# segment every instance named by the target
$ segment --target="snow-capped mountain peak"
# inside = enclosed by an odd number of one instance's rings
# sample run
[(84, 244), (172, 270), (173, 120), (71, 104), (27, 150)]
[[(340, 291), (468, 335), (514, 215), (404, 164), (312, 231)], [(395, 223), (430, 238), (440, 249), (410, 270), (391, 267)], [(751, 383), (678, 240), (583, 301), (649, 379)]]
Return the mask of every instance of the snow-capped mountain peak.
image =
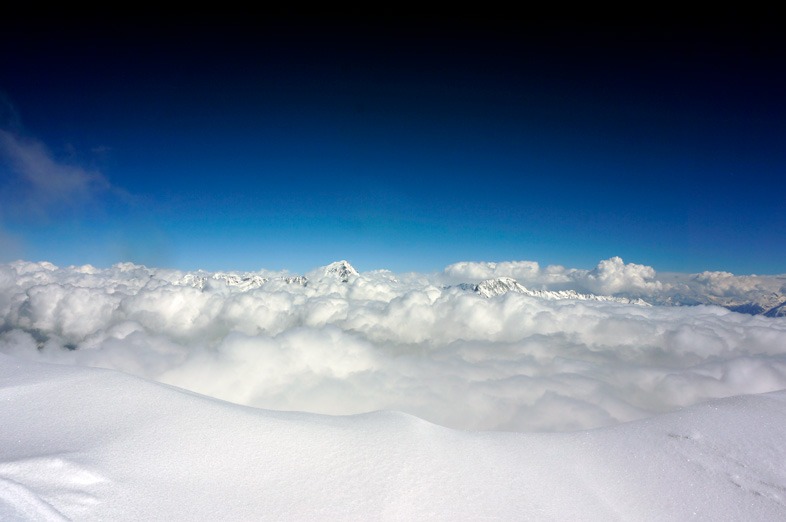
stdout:
[(514, 279), (509, 277), (499, 277), (492, 279), (484, 280), (475, 287), (475, 292), (484, 297), (492, 297), (510, 292), (529, 294), (528, 290)]
[(324, 267), (323, 272), (324, 276), (337, 278), (342, 282), (348, 282), (350, 277), (359, 275), (358, 271), (346, 260), (343, 260), (334, 262)]

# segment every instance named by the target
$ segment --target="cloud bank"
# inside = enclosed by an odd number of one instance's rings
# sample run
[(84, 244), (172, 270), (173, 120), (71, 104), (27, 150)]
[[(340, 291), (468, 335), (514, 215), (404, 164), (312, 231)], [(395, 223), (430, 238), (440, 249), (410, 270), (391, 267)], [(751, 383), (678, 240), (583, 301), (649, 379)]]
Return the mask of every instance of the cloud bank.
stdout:
[(663, 289), (663, 284), (655, 278), (655, 272), (652, 267), (631, 263), (626, 264), (618, 256), (602, 261), (592, 270), (568, 269), (559, 265), (550, 265), (542, 270), (538, 262), (528, 261), (478, 263), (474, 262), (462, 262), (448, 266), (444, 273), (451, 279), (469, 281), (502, 277), (511, 277), (526, 285), (530, 285), (544, 289), (563, 289), (568, 288), (605, 295), (620, 294), (641, 296), (650, 295)]
[(510, 277), (531, 289), (542, 290), (563, 290), (567, 289), (598, 294), (643, 298), (654, 304), (713, 304), (723, 306), (754, 302), (767, 309), (786, 301), (786, 275), (763, 276), (755, 275), (736, 275), (726, 272), (704, 272), (696, 274), (664, 273), (659, 274), (651, 267), (634, 263), (625, 263), (619, 256), (602, 261), (592, 270), (566, 268), (560, 265), (550, 265), (544, 268), (534, 261), (494, 262), (461, 262), (446, 267), (442, 276), (446, 282), (479, 282), (484, 279)]
[[(651, 268), (612, 258), (589, 270), (541, 267), (536, 263), (458, 263), (434, 275), (316, 270), (305, 279), (269, 272), (234, 274), (187, 273), (122, 263), (105, 270), (89, 266), (59, 268), (47, 263), (17, 262), (0, 266), (0, 352), (32, 360), (116, 369), (238, 403), (265, 408), (339, 414), (384, 410), (400, 410), (445, 426), (479, 430), (560, 431), (609, 426), (721, 397), (786, 389), (786, 319), (746, 315), (713, 306), (639, 306), (615, 302), (542, 299), (512, 292), (488, 299), (445, 280), (471, 281), (504, 274), (528, 285), (659, 295), (682, 283), (659, 281)], [(696, 287), (741, 289), (721, 282), (725, 276), (684, 276)]]

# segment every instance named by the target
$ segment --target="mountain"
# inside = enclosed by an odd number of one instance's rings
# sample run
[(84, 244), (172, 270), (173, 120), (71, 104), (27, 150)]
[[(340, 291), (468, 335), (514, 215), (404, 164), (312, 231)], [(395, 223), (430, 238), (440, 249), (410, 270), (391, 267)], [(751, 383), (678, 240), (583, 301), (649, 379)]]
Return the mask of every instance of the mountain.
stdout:
[(722, 307), (735, 312), (751, 315), (763, 315), (771, 317), (780, 317), (785, 313), (781, 307), (786, 301), (786, 274), (778, 275), (735, 275), (728, 272), (706, 271), (696, 274), (664, 273), (659, 276), (664, 288), (648, 296), (643, 296), (654, 305), (671, 306), (684, 306), (707, 305)]
[[(705, 273), (694, 275), (683, 275), (672, 281), (661, 291), (648, 295), (629, 295), (625, 294), (601, 295), (573, 290), (535, 290), (527, 288), (512, 277), (499, 277), (487, 279), (477, 283), (463, 283), (453, 286), (468, 292), (474, 292), (486, 298), (490, 298), (511, 292), (548, 300), (586, 300), (612, 302), (645, 306), (687, 306), (706, 305), (719, 306), (735, 312), (777, 318), (786, 316), (786, 296), (783, 276), (748, 276), (734, 277), (730, 274)], [(317, 281), (323, 279), (347, 283), (361, 274), (346, 260), (340, 260), (317, 269), (308, 275), (284, 276), (269, 278), (253, 273), (211, 273), (200, 271), (189, 273), (172, 282), (178, 285), (189, 286), (203, 290), (214, 281), (245, 291), (259, 288), (268, 283), (278, 285), (282, 283), (304, 286), (309, 285), (309, 277)], [(720, 283), (728, 284), (747, 285), (728, 289), (721, 284), (713, 285), (712, 277), (721, 278)]]
[(485, 280), (474, 286), (473, 291), (484, 297), (489, 298), (511, 292), (527, 294), (530, 292), (525, 287), (512, 278), (508, 277), (499, 277), (497, 278)]
[[(180, 286), (188, 286), (203, 290), (210, 286), (212, 281), (220, 281), (228, 286), (238, 288), (241, 292), (259, 288), (269, 282), (273, 282), (306, 286), (309, 282), (309, 277), (302, 275), (269, 278), (252, 273), (239, 274), (235, 273), (210, 273), (202, 271), (192, 272), (188, 273), (178, 279), (174, 279), (173, 283)], [(359, 276), (359, 272), (346, 260), (341, 260), (325, 266), (310, 274), (312, 277), (334, 279), (346, 284), (352, 278)]]
[[(203, 272), (189, 273), (173, 283), (180, 286), (190, 286), (198, 289), (203, 290), (210, 285), (211, 281), (220, 281), (231, 287), (236, 287), (241, 291), (247, 291), (261, 287), (272, 279), (253, 274), (247, 274), (243, 275), (230, 273), (222, 273), (206, 274)], [(307, 279), (305, 276), (288, 276), (274, 278), (271, 280), (282, 281), (287, 284), (299, 284), (306, 287)]]
[[(710, 295), (702, 296), (705, 304), (710, 304), (723, 307), (736, 312), (752, 315), (765, 315), (774, 310), (782, 306), (786, 301), (786, 296), (778, 293), (757, 294), (752, 291), (749, 295), (735, 296), (716, 296)], [(777, 315), (770, 315), (774, 317)]]
[(776, 306), (765, 312), (762, 314), (768, 317), (786, 317), (786, 300), (778, 306)]
[(359, 275), (358, 271), (345, 260), (341, 260), (328, 265), (323, 268), (323, 275), (326, 277), (330, 277), (335, 278), (345, 283), (351, 278)]
[(283, 278), (283, 281), (288, 284), (298, 284), (302, 286), (307, 286), (308, 281), (307, 277), (303, 276), (289, 276)]
[(257, 275), (243, 276), (235, 274), (217, 273), (212, 278), (216, 280), (223, 280), (227, 285), (240, 287), (241, 290), (249, 290), (254, 288), (258, 288), (268, 281), (269, 279)]
[[(502, 295), (509, 292), (513, 292), (543, 299), (554, 300), (588, 300), (614, 302), (647, 306), (651, 305), (642, 299), (633, 299), (625, 297), (618, 297), (579, 293), (573, 290), (552, 291), (542, 290), (529, 290), (514, 279), (509, 277), (499, 277), (485, 280), (474, 286), (472, 290), (484, 297), (488, 298)], [(467, 288), (467, 285), (461, 285), (462, 288)]]

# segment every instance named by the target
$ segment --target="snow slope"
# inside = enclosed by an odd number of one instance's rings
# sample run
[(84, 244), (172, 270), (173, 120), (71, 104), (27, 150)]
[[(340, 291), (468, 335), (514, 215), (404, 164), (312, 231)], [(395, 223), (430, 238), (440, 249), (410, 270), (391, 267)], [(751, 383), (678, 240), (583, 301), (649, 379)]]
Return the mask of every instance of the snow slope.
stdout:
[(0, 520), (180, 520), (427, 519), (460, 520), (499, 519), (570, 520), (786, 520), (786, 392), (722, 399), (644, 420), (596, 430), (556, 434), (469, 432), (446, 429), (400, 413), (383, 412), (343, 417), (267, 411), (235, 405), (110, 370), (42, 364), (0, 354)]

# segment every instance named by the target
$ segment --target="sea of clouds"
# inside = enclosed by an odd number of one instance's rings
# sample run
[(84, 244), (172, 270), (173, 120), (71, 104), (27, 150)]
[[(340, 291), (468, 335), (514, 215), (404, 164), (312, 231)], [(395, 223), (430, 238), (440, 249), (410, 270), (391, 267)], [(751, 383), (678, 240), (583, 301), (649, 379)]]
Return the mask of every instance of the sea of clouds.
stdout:
[(600, 301), (543, 299), (513, 292), (487, 299), (458, 284), (511, 276), (530, 289), (569, 289), (607, 295), (632, 295), (658, 303), (676, 294), (744, 296), (751, 293), (783, 291), (783, 277), (736, 276), (718, 272), (660, 278), (652, 268), (610, 258), (591, 270), (539, 266), (536, 262), (457, 263), (436, 274), (396, 274), (382, 270), (341, 277), (320, 268), (307, 275), (308, 283), (272, 271), (238, 274), (187, 273), (128, 264), (99, 269), (89, 266), (60, 268), (48, 263), (16, 262), (0, 266), (0, 352), (23, 359), (115, 369), (234, 402), (264, 408), (348, 415), (377, 410), (399, 410), (448, 427), (485, 430), (562, 431), (613, 425), (721, 397), (786, 389), (786, 319), (740, 314), (715, 306), (647, 306)]

